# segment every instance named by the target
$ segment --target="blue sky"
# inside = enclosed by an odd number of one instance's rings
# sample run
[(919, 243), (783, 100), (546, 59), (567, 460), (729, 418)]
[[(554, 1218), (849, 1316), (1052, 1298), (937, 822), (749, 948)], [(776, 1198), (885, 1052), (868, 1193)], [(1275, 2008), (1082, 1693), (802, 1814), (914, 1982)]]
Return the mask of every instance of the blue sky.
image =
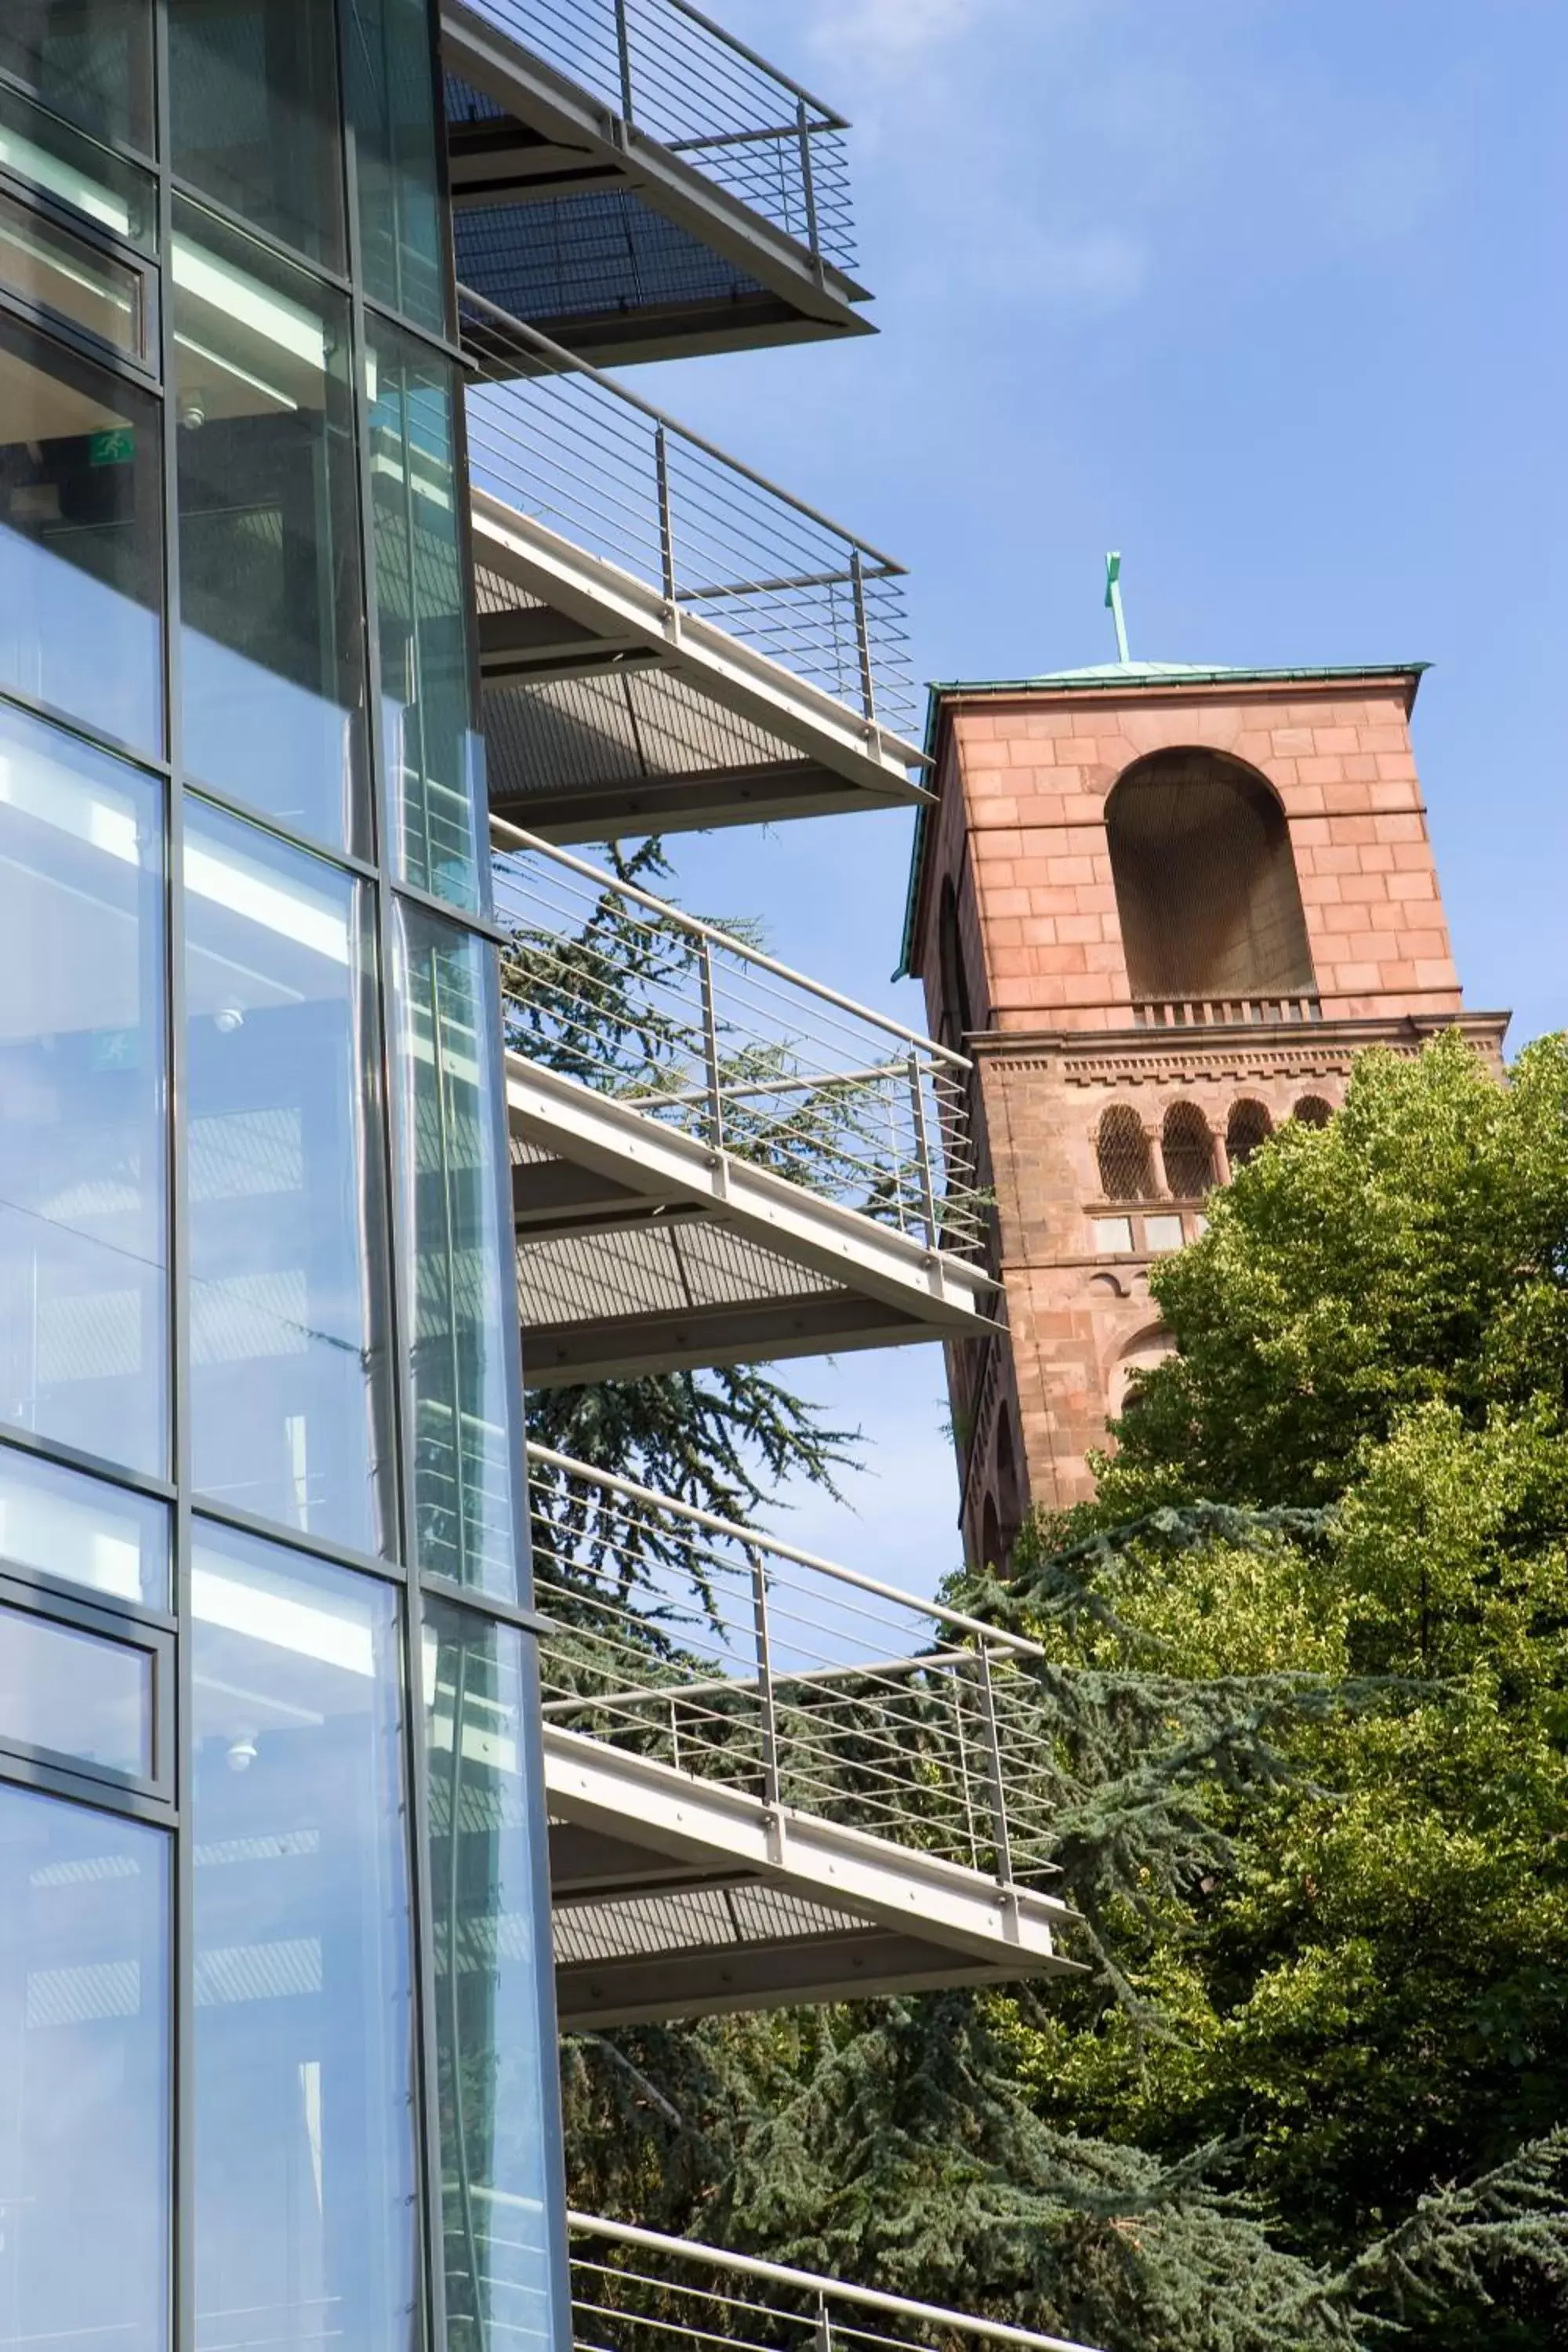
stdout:
[[(855, 209), (878, 338), (643, 371), (647, 394), (907, 562), (917, 675), (999, 678), (1112, 656), (1101, 593), (1104, 550), (1121, 547), (1132, 653), (1152, 658), (1282, 665), (1428, 659), (1415, 729), (1440, 874), (1468, 1004), (1514, 1008), (1513, 1045), (1568, 1020), (1564, 934), (1568, 465), (1568, 308), (1563, 294), (1568, 208), (1568, 9), (1553, 0), (708, 0), (724, 22), (851, 117)], [(919, 992), (890, 986), (907, 869), (909, 820), (896, 815), (732, 832), (677, 844), (678, 895), (704, 910), (762, 915), (774, 953), (917, 1023)], [(806, 1496), (779, 1519), (790, 1537), (924, 1589), (953, 1563), (955, 1496), (939, 1351), (924, 1349), (795, 1367), (795, 1383), (868, 1436), (868, 1465), (842, 1513)]]

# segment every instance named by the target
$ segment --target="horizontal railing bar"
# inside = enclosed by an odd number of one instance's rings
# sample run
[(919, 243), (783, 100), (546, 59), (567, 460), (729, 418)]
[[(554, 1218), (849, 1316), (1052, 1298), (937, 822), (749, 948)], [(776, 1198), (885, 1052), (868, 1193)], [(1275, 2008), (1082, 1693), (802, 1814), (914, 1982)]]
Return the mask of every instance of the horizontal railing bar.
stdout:
[[(712, 602), (757, 594), (773, 594), (810, 588), (853, 585), (853, 572), (830, 572), (813, 574), (790, 575), (731, 583), (716, 583), (677, 587), (676, 601), (680, 603)], [(872, 570), (864, 574), (868, 582), (901, 575)]]
[(1089, 2352), (1089, 2348), (1065, 2339), (967, 2315), (813, 2273), (720, 2250), (574, 2210), (567, 2213), (569, 2229), (619, 2243), (772, 2282), (803, 2294), (828, 2296), (893, 2315), (922, 2321), (942, 2330), (969, 2334), (1038, 2352)]
[[(853, 1085), (861, 1086), (891, 1078), (907, 1079), (907, 1065), (902, 1063), (820, 1074), (810, 1073), (797, 1077), (738, 1084), (721, 1082), (724, 1097), (731, 1102), (791, 1093), (812, 1092), (831, 1087)], [(676, 1105), (708, 1099), (706, 1087), (688, 1087), (619, 1097), (625, 1105), (634, 1108), (660, 1104)]]
[[(700, 152), (711, 150), (761, 142), (799, 142), (800, 125), (789, 124), (661, 141), (668, 152), (678, 154)], [(816, 129), (829, 128), (807, 124), (808, 137)]]
[[(661, 1683), (609, 1693), (584, 1693), (548, 1703), (545, 1713), (589, 1706), (609, 1707), (666, 1702), (672, 1698), (683, 1701), (712, 1695), (744, 1695), (761, 1688), (758, 1676), (718, 1677), (698, 1681)], [(898, 1660), (848, 1661), (796, 1670), (774, 1667), (770, 1677), (775, 1693), (836, 1677), (883, 1677), (886, 1681), (972, 1659), (973, 1652), (956, 1652)]]
[(885, 568), (887, 577), (906, 578), (907, 568), (853, 532), (620, 383), (473, 289), (460, 284), (458, 289), (459, 310), (467, 302), (501, 324), (511, 334), (537, 349), (555, 363), (552, 373), (588, 379), (625, 405), (637, 409), (664, 429), (761, 489)]
[(597, 867), (500, 818), (491, 816), (491, 844), (500, 835), (502, 855), (513, 848), (542, 856), (594, 884), (597, 889), (628, 898), (658, 916), (662, 923), (675, 925), (869, 1024), (916, 1047), (931, 1061), (970, 1076), (973, 1066), (966, 1057), (779, 961), (744, 941)]
[(817, 111), (823, 120), (813, 128), (845, 132), (852, 127), (849, 121), (783, 69), (774, 65), (731, 31), (715, 22), (688, 0), (669, 0), (673, 9), (715, 39), (720, 45), (744, 58), (756, 71)]
[(696, 1506), (668, 1497), (617, 1475), (578, 1462), (535, 1441), (526, 1442), (526, 1456), (561, 1473), (605, 1487), (665, 1515), (678, 1517), (751, 1549), (764, 1551), (905, 1609), (992, 1643), (1015, 1654), (1043, 1660), (1048, 1655), (1043, 1646), (1030, 1639), (986, 1624), (937, 1601), (914, 1596), (855, 1570), (812, 1554), (773, 1537), (730, 1522)]

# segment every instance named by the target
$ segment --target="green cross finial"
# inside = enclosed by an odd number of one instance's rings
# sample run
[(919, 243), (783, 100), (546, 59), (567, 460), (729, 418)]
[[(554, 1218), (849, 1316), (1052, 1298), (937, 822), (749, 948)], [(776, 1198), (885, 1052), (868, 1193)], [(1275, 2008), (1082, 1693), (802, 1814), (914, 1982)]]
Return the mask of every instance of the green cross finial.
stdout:
[(1131, 660), (1122, 606), (1120, 581), (1121, 558), (1119, 551), (1107, 553), (1105, 605), (1112, 613), (1116, 633), (1119, 661), (1125, 666)]

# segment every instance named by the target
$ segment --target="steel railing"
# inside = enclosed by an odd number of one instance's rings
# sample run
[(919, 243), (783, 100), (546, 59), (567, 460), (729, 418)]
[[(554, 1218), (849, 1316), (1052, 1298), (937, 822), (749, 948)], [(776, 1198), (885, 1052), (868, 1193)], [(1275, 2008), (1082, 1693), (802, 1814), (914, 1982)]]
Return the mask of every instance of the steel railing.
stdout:
[(850, 270), (855, 261), (844, 118), (683, 0), (468, 0), (475, 12), (604, 103), (623, 123), (662, 145), (806, 248), (815, 263)]
[(536, 1444), (528, 1447), (536, 1600), (554, 1628), (541, 1646), (545, 1722), (731, 1786), (982, 1872), (1005, 1888), (1050, 1869), (1051, 1811), (1037, 1644)]
[(891, 2346), (926, 2352), (963, 2352), (999, 2343), (1020, 2352), (1086, 2352), (1065, 2339), (579, 2212), (569, 2215), (574, 2338), (582, 2352), (884, 2352)]
[(732, 1155), (765, 1167), (820, 1196), (894, 1227), (931, 1249), (967, 1253), (983, 1244), (985, 1224), (968, 1125), (968, 1061), (794, 971), (742, 940), (690, 917), (613, 874), (498, 820), (491, 822), (497, 918), (510, 938), (502, 953), (503, 1014), (508, 1048)]
[(459, 289), (462, 341), (479, 372), (467, 395), (470, 475), (478, 488), (654, 587), (672, 609), (702, 616), (857, 712), (863, 722), (910, 740), (920, 722), (909, 655), (900, 565), (477, 293)]

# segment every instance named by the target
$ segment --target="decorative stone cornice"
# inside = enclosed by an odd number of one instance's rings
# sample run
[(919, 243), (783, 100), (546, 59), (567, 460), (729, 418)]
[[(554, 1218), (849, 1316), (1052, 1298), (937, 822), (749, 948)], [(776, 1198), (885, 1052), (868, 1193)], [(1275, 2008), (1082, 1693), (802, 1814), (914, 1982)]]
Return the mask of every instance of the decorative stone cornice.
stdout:
[(1044, 1064), (1067, 1085), (1100, 1087), (1348, 1075), (1355, 1055), (1373, 1045), (1414, 1055), (1433, 1035), (1456, 1026), (1479, 1049), (1500, 1055), (1510, 1016), (1502, 1013), (1420, 1014), (1295, 1024), (1245, 1024), (1223, 1029), (1180, 1031), (1121, 1028), (981, 1033), (965, 1041), (976, 1061), (1001, 1073), (1037, 1070)]

